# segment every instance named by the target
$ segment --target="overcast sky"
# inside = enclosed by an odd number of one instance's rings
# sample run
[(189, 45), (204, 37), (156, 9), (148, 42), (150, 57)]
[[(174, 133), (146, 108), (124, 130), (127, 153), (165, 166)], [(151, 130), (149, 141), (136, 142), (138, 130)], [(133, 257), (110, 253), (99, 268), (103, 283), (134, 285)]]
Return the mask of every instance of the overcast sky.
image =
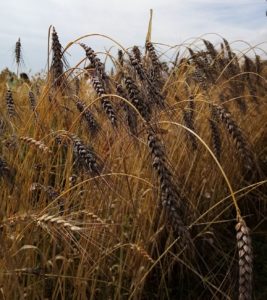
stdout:
[[(216, 33), (222, 35), (231, 42), (241, 39), (253, 44), (267, 41), (267, 18), (265, 14), (267, 7), (267, 1), (262, 0), (123, 0), (20, 0), (1, 0), (0, 19), (0, 69), (7, 67), (15, 70), (14, 55), (14, 47), (19, 36), (21, 39), (25, 64), (24, 71), (32, 70), (31, 74), (45, 68), (47, 53), (47, 35), (49, 25), (54, 25), (58, 33), (61, 42), (63, 46), (78, 37), (90, 33), (102, 33), (110, 36), (126, 47), (137, 45), (143, 46), (145, 40), (149, 18), (149, 9), (152, 8), (154, 12), (153, 16), (152, 41), (164, 43), (171, 45), (179, 44), (192, 37), (198, 37), (206, 33)], [(97, 51), (103, 51), (111, 45), (106, 39), (98, 37), (90, 37), (85, 42)], [(68, 58), (72, 63), (81, 60), (83, 52), (75, 45), (69, 52)], [(216, 42), (219, 38), (215, 35), (208, 35), (204, 37)], [(241, 43), (234, 43), (233, 48), (241, 48)], [(267, 51), (267, 43), (260, 46)]]

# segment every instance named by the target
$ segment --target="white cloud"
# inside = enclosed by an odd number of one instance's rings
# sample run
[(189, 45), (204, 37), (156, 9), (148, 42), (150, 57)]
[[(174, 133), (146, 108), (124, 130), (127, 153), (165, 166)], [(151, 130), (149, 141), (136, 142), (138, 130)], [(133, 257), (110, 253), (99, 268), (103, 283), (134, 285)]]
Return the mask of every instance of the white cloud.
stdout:
[[(1, 45), (0, 50), (0, 69), (6, 66), (12, 66), (12, 50), (18, 37), (21, 37), (27, 69), (32, 67), (35, 72), (44, 67), (46, 62), (47, 49), (47, 33), (49, 25), (53, 24), (58, 32), (62, 44), (66, 45), (69, 41), (87, 33), (100, 33), (108, 35), (117, 40), (127, 47), (134, 44), (143, 45), (145, 40), (149, 17), (149, 9), (154, 8), (152, 35), (153, 41), (171, 44), (178, 44), (191, 37), (196, 37), (205, 33), (214, 32), (222, 35), (230, 41), (242, 39), (254, 44), (267, 40), (265, 9), (267, 9), (267, 3), (262, 0), (183, 0), (108, 0), (48, 0), (44, 1), (30, 0), (10, 0), (1, 2), (0, 21), (0, 26), (2, 30), (0, 34)], [(99, 36), (87, 39), (88, 44), (100, 51), (111, 44)], [(74, 47), (71, 51), (74, 60), (78, 61), (83, 53)], [(218, 35), (207, 35), (206, 38), (218, 42)], [(262, 47), (266, 50), (266, 43)], [(233, 44), (238, 48), (238, 44)]]

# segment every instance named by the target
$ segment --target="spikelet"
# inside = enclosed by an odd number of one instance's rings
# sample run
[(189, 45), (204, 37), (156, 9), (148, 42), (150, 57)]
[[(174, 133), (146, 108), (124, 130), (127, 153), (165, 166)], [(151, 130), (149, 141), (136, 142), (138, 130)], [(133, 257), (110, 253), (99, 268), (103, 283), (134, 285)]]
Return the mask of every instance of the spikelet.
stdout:
[(58, 35), (54, 27), (53, 26), (52, 39), (52, 62), (50, 70), (51, 70), (53, 84), (58, 87), (63, 83), (63, 74), (64, 70), (63, 55), (62, 47), (59, 41)]
[[(131, 107), (126, 103), (123, 100), (122, 102), (122, 106), (124, 110), (126, 113), (127, 123), (129, 127), (130, 131), (133, 135), (136, 135), (137, 133), (137, 114), (132, 107)], [(127, 99), (127, 95), (126, 92), (121, 84), (116, 83), (116, 90), (119, 95), (125, 99)]]
[(236, 226), (236, 235), (238, 251), (239, 259), (239, 300), (252, 300), (252, 286), (253, 264), (252, 244), (251, 242), (250, 231), (245, 222), (241, 217)]
[(241, 130), (235, 122), (232, 117), (230, 113), (223, 107), (218, 105), (214, 105), (213, 108), (214, 112), (219, 119), (220, 119), (235, 142), (235, 144), (240, 155), (243, 160), (243, 164), (245, 171), (247, 171), (250, 173), (254, 173), (255, 163), (254, 158), (252, 152), (249, 147), (248, 143), (244, 137)]
[(50, 227), (56, 226), (69, 230), (73, 232), (77, 232), (82, 230), (82, 228), (77, 226), (76, 226), (69, 221), (67, 221), (61, 217), (47, 214), (45, 214), (40, 217), (36, 217), (35, 220), (37, 224), (38, 225), (44, 229), (48, 230), (52, 228)]
[[(49, 201), (54, 200), (60, 196), (60, 193), (53, 187), (48, 185), (48, 186), (43, 185), (36, 182), (35, 182), (31, 184), (30, 189), (31, 192), (38, 190), (40, 190), (44, 191)], [(57, 202), (59, 210), (59, 212), (62, 216), (64, 209), (64, 205), (65, 199), (62, 197), (60, 197)]]
[(76, 103), (77, 108), (82, 114), (83, 119), (86, 121), (88, 129), (92, 136), (95, 136), (100, 129), (100, 125), (99, 124), (96, 120), (92, 112), (87, 108), (86, 107), (84, 103), (79, 99)]
[(7, 163), (4, 159), (0, 157), (0, 177), (8, 177), (10, 173), (10, 168), (9, 168)]
[[(102, 106), (105, 112), (113, 126), (116, 127), (117, 125), (117, 118), (115, 112), (111, 103), (108, 99), (104, 97), (104, 98), (101, 99)], [(94, 88), (96, 92), (99, 97), (104, 96), (106, 93), (104, 87), (100, 81), (99, 81), (98, 77), (94, 76), (92, 78), (92, 83)]]
[(119, 49), (118, 52), (118, 61), (121, 67), (123, 67), (124, 64), (123, 51)]
[(164, 98), (162, 94), (161, 95), (161, 90), (163, 83), (157, 76), (156, 77), (155, 70), (152, 68), (151, 67), (147, 73), (146, 83), (147, 87), (147, 96), (149, 104), (153, 105), (155, 104), (162, 109), (165, 108)]
[(145, 70), (144, 72), (144, 67), (140, 61), (134, 57), (130, 55), (129, 56), (131, 65), (132, 65), (139, 77), (142, 82), (146, 77)]
[(36, 182), (35, 182), (31, 184), (30, 191), (40, 190), (40, 189), (44, 191), (48, 196), (49, 198), (53, 200), (57, 198), (60, 194), (51, 186), (45, 186), (40, 184)]
[(19, 73), (20, 64), (21, 65), (23, 61), (22, 53), (21, 42), (19, 37), (18, 40), (15, 45), (15, 58), (17, 66), (17, 77)]
[(29, 99), (30, 106), (33, 111), (35, 111), (36, 107), (36, 99), (34, 93), (30, 90), (28, 95)]
[(142, 59), (142, 55), (140, 49), (139, 50), (138, 46), (133, 46), (133, 47), (132, 51), (136, 60), (140, 63), (141, 63)]
[(15, 56), (17, 65), (19, 66), (21, 62), (22, 57), (21, 54), (21, 44), (20, 37), (16, 43), (15, 48)]
[(221, 155), (221, 144), (220, 131), (216, 121), (212, 120), (214, 119), (209, 119), (210, 131), (211, 129), (212, 144), (214, 152), (215, 155), (218, 160), (219, 161), (220, 161)]
[(13, 98), (13, 96), (12, 92), (9, 88), (6, 93), (6, 102), (8, 114), (10, 118), (12, 118), (16, 115), (15, 106)]
[(82, 142), (80, 138), (73, 134), (71, 137), (73, 144), (73, 150), (75, 158), (77, 159), (79, 164), (85, 169), (85, 171), (94, 176), (95, 175), (99, 175), (101, 171), (102, 168), (98, 162), (98, 158), (95, 153), (92, 147), (87, 146)]
[(228, 42), (224, 37), (223, 39), (224, 45), (227, 52), (228, 58), (230, 60), (234, 59), (233, 58), (233, 53)]
[(93, 69), (94, 68), (95, 68), (96, 74), (101, 80), (106, 80), (107, 78), (107, 73), (106, 75), (104, 68), (105, 70), (104, 65), (96, 55), (93, 49), (89, 47), (82, 43), (79, 45), (85, 50), (86, 56), (90, 61)]
[(197, 66), (196, 66), (194, 71), (193, 74), (192, 78), (199, 84), (202, 89), (206, 91), (208, 88), (207, 82), (207, 78), (204, 71), (202, 70), (204, 69), (202, 69)]
[(136, 84), (135, 84), (133, 79), (129, 76), (128, 75), (125, 79), (125, 84), (129, 97), (129, 98), (132, 103), (137, 109), (140, 113), (143, 118), (147, 121), (149, 121), (151, 117), (151, 111), (149, 107), (143, 100), (141, 96), (141, 94)]
[(156, 72), (158, 76), (160, 76), (161, 64), (159, 60), (154, 47), (152, 43), (148, 41), (146, 43), (146, 50), (147, 50), (153, 66), (154, 67)]
[(9, 184), (13, 184), (15, 175), (15, 170), (9, 166), (7, 162), (0, 156), (0, 179), (2, 178), (6, 180)]
[(166, 216), (166, 220), (173, 230), (175, 234), (178, 234), (183, 240), (190, 241), (190, 234), (182, 219), (182, 217), (185, 206), (184, 198), (183, 198), (178, 190), (177, 186), (173, 182), (173, 177), (170, 171), (167, 166), (165, 152), (159, 140), (153, 131), (148, 132), (148, 145), (152, 155), (152, 166), (156, 171), (160, 181), (161, 201), (160, 205), (161, 205), (163, 209)]
[(212, 43), (206, 40), (203, 40), (204, 43), (208, 51), (212, 58), (212, 59), (216, 59), (216, 58), (218, 54), (217, 50), (215, 48)]
[(45, 153), (52, 153), (52, 152), (46, 145), (41, 142), (29, 137), (19, 137), (20, 140), (23, 141), (29, 145), (30, 145), (37, 148), (38, 149)]
[(154, 264), (155, 261), (152, 258), (147, 252), (144, 248), (139, 245), (135, 244), (130, 244), (130, 248), (141, 255), (141, 257), (142, 257), (147, 261), (152, 264)]
[(0, 119), (0, 135), (1, 135), (5, 132), (6, 126), (6, 125), (5, 121), (1, 118)]

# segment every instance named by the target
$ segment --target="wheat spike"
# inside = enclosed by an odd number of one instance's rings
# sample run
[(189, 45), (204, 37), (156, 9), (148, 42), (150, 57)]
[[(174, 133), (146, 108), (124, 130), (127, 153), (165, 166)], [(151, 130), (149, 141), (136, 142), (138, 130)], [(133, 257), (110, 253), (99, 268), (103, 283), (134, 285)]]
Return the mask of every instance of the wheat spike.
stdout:
[(20, 37), (16, 43), (15, 48), (15, 56), (17, 65), (20, 65), (21, 61), (21, 44)]
[(161, 203), (160, 203), (164, 210), (166, 216), (167, 222), (172, 228), (175, 233), (179, 235), (183, 239), (190, 240), (190, 234), (187, 228), (182, 220), (182, 216), (185, 206), (184, 200), (180, 193), (176, 187), (173, 182), (172, 175), (166, 164), (166, 157), (165, 152), (159, 140), (152, 130), (151, 132), (148, 133), (148, 145), (152, 154), (153, 160), (152, 166), (156, 171), (160, 181), (161, 199)]
[(250, 231), (245, 222), (241, 217), (236, 226), (236, 236), (238, 249), (239, 261), (239, 300), (252, 300), (252, 285), (253, 265), (252, 244), (251, 242)]
[(100, 79), (105, 80), (107, 79), (107, 75), (104, 69), (104, 65), (96, 55), (93, 49), (89, 47), (82, 43), (79, 45), (85, 50), (86, 56), (90, 61), (93, 68), (95, 68), (96, 72), (96, 74)]
[(82, 113), (82, 116), (85, 121), (86, 121), (88, 129), (92, 136), (95, 136), (100, 129), (100, 125), (99, 124), (96, 120), (93, 114), (80, 99), (76, 102), (77, 109)]
[[(137, 135), (137, 114), (132, 107), (123, 101), (122, 102), (122, 106), (124, 110), (126, 113), (127, 123), (129, 127), (130, 131), (133, 135)], [(127, 94), (122, 85), (117, 83), (116, 84), (116, 90), (119, 95), (125, 99), (127, 99)]]
[[(113, 107), (110, 101), (105, 97), (104, 96), (101, 100), (102, 106), (109, 119), (114, 127), (118, 126), (117, 125), (117, 118)], [(92, 83), (94, 88), (97, 93), (98, 96), (101, 97), (105, 95), (106, 93), (104, 87), (100, 81), (99, 81), (98, 77), (94, 76), (92, 78)]]
[(30, 90), (28, 95), (29, 99), (30, 106), (33, 111), (35, 111), (36, 107), (36, 99), (34, 93)]
[(58, 87), (61, 86), (64, 81), (63, 75), (64, 71), (64, 63), (63, 52), (61, 44), (59, 40), (58, 35), (54, 27), (53, 26), (52, 39), (52, 57), (51, 72), (52, 76), (53, 84)]
[(128, 75), (125, 79), (125, 84), (129, 97), (129, 98), (134, 106), (135, 106), (140, 113), (143, 118), (147, 121), (149, 121), (151, 117), (151, 111), (149, 107), (143, 100), (141, 96), (141, 94), (136, 84), (135, 84), (133, 79), (129, 76)]
[(147, 50), (153, 66), (155, 68), (155, 72), (156, 72), (158, 76), (160, 76), (161, 64), (156, 53), (156, 51), (153, 44), (149, 41), (147, 41), (146, 44), (146, 50)]
[(45, 152), (52, 153), (52, 152), (45, 144), (30, 137), (19, 137), (20, 140), (23, 141), (28, 144), (33, 146), (37, 148), (43, 152)]
[(6, 93), (6, 102), (8, 114), (10, 118), (12, 118), (16, 115), (15, 106), (13, 98), (13, 96), (12, 92), (9, 88)]
[(98, 159), (92, 147), (86, 146), (76, 135), (72, 135), (71, 138), (72, 138), (74, 155), (78, 162), (85, 170), (85, 171), (94, 176), (95, 175), (99, 175), (101, 171), (102, 167), (98, 164)]
[(123, 51), (119, 49), (118, 52), (118, 61), (121, 67), (123, 67), (124, 64)]
[(218, 105), (214, 105), (213, 108), (215, 113), (225, 126), (227, 130), (232, 137), (235, 142), (237, 149), (243, 160), (244, 164), (244, 169), (250, 173), (254, 173), (255, 163), (253, 155), (246, 140), (243, 135), (241, 130), (235, 122), (232, 117), (230, 113), (223, 107)]

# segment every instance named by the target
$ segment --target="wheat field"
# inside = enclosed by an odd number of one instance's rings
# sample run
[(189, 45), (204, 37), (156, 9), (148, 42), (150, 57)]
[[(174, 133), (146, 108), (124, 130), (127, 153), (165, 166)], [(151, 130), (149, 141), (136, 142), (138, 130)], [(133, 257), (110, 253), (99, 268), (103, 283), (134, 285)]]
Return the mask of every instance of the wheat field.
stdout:
[[(235, 52), (225, 38), (215, 45), (205, 39), (200, 40), (196, 48), (194, 44), (173, 48), (175, 55), (168, 61), (158, 45), (151, 40), (151, 25), (144, 45), (125, 48), (112, 39), (118, 51), (117, 56), (106, 51), (106, 56), (112, 63), (112, 67), (105, 66), (105, 62), (90, 46), (89, 35), (78, 38), (63, 48), (55, 28), (51, 26), (49, 30), (48, 71), (30, 78), (20, 71), (22, 55), (20, 38), (16, 43), (15, 52), (17, 71), (3, 70), (0, 75), (0, 200), (0, 299), (248, 299), (267, 299), (266, 217), (267, 133), (266, 63), (255, 47), (241, 53)], [(65, 55), (74, 45), (80, 47), (84, 54), (76, 65), (68, 66)]]

